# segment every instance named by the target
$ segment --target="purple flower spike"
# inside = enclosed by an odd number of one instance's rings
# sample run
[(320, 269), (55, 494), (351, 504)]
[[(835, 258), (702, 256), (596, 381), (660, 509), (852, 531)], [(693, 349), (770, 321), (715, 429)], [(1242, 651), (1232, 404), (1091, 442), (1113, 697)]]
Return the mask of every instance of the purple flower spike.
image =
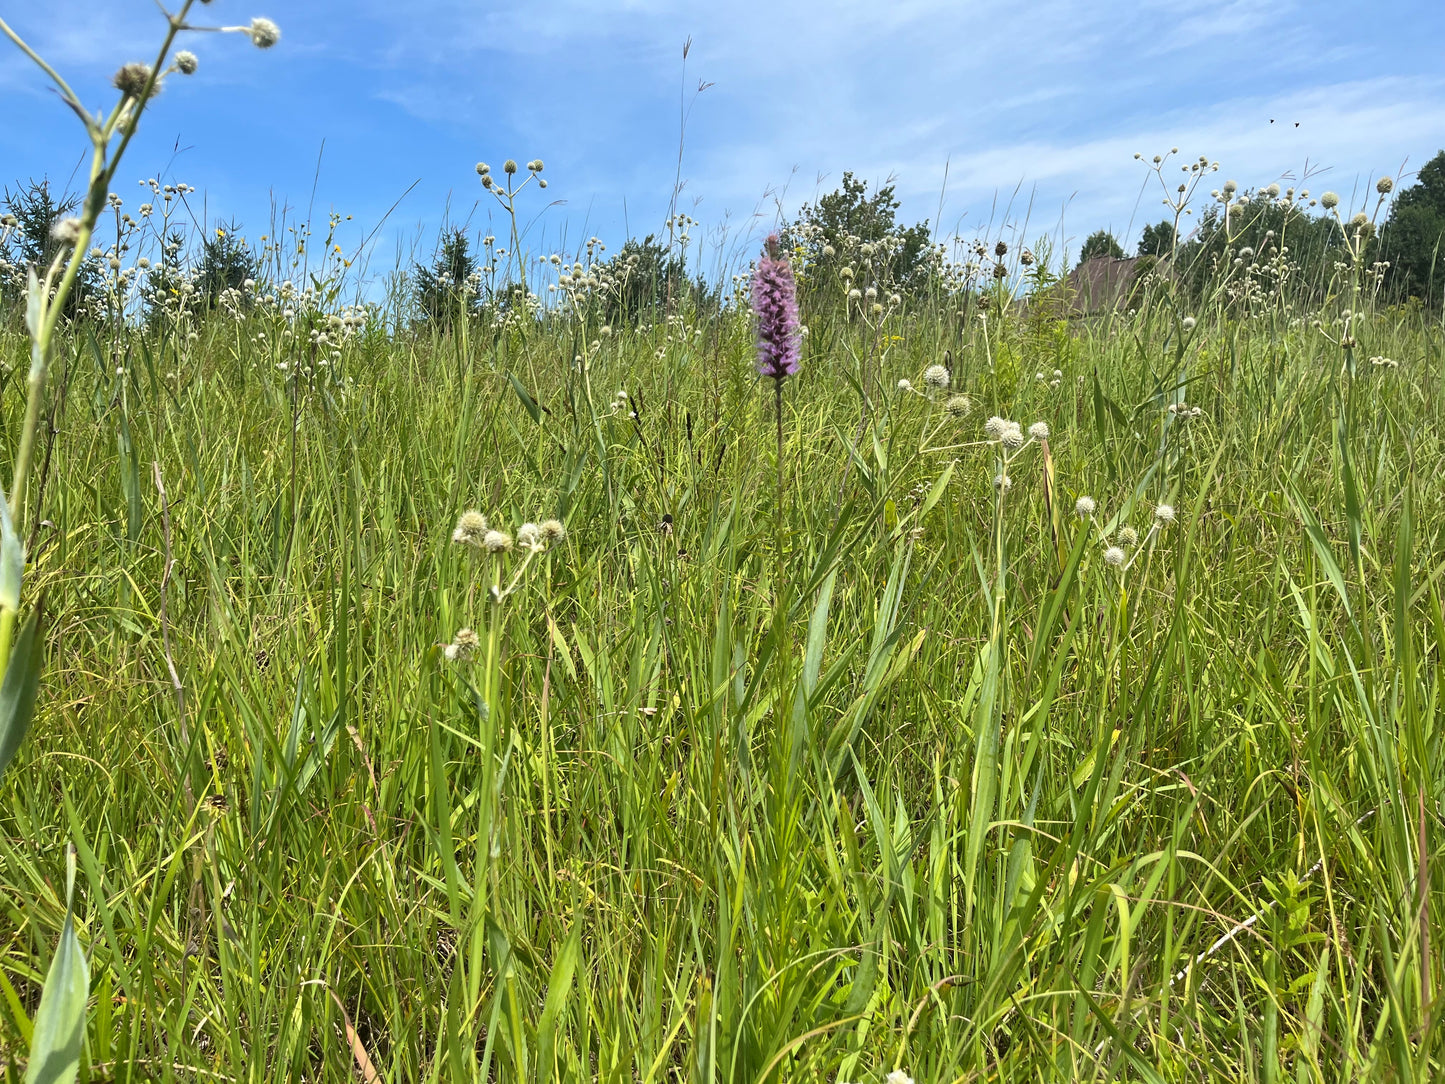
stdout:
[(779, 382), (797, 372), (800, 362), (799, 314), (794, 276), (789, 261), (779, 255), (779, 236), (773, 233), (767, 239), (766, 250), (759, 262), (752, 280), (752, 301), (757, 323), (757, 349), (756, 364), (758, 372)]

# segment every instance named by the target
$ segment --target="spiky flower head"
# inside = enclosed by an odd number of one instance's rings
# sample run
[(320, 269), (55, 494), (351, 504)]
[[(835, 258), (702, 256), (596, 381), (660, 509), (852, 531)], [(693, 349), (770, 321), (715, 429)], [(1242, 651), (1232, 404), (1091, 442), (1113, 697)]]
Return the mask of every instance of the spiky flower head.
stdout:
[(477, 510), (467, 510), (460, 516), (452, 535), (453, 543), (481, 546), (489, 526), (486, 517)]
[(475, 170), (479, 176), (485, 176), (490, 174), (490, 166), (485, 162), (479, 162), (476, 163)]
[(911, 391), (913, 388), (911, 381), (906, 378), (901, 378), (897, 383), (897, 388), (899, 391), (906, 392)]
[(451, 661), (469, 661), (480, 644), (480, 639), (477, 633), (469, 628), (461, 628), (456, 632), (452, 643), (448, 644), (444, 653), (446, 658)]
[(1003, 446), (1008, 449), (1016, 449), (1022, 447), (1026, 440), (1018, 422), (1008, 422), (1006, 427), (998, 439)]
[(1183, 329), (1187, 332), (1193, 330), (1197, 322), (1195, 318), (1191, 316), (1183, 318), (1182, 325)]
[(518, 166), (515, 160), (507, 159), (503, 165), (503, 171), (509, 175), (515, 174), (518, 170)]
[(510, 551), (513, 545), (512, 537), (504, 531), (493, 529), (486, 532), (482, 540), (482, 546), (487, 552), (495, 554)]
[(914, 1078), (907, 1075), (901, 1070), (895, 1069), (887, 1075), (885, 1084), (915, 1084)]
[(1032, 424), (1028, 431), (1029, 436), (1036, 440), (1043, 441), (1048, 439), (1050, 435), (1050, 428), (1046, 422), (1039, 421)]
[(1001, 440), (1003, 434), (1012, 423), (996, 415), (989, 418), (984, 425), (984, 430), (987, 437), (993, 441)]
[(1138, 544), (1139, 537), (1136, 529), (1130, 526), (1126, 526), (1119, 529), (1116, 536), (1118, 542), (1125, 546), (1134, 546)]
[(1222, 188), (1223, 193), (1227, 196), (1231, 196), (1237, 191), (1238, 185), (1234, 180), (1230, 179), (1225, 182)]
[(1012, 478), (1006, 474), (999, 474), (994, 477), (993, 481), (993, 485), (996, 490), (1006, 493), (1012, 486)]
[(257, 48), (266, 49), (273, 47), (280, 39), (281, 33), (276, 23), (268, 18), (254, 17), (246, 31), (252, 42)]
[(1332, 210), (1338, 206), (1340, 199), (1337, 193), (1331, 191), (1327, 191), (1321, 195), (1319, 201), (1321, 206), (1327, 210)]
[(950, 382), (950, 376), (947, 368), (940, 364), (935, 364), (926, 368), (923, 374), (923, 378), (925, 385), (931, 388), (941, 390), (948, 389)]
[(1154, 515), (1156, 522), (1162, 525), (1174, 524), (1176, 518), (1176, 512), (1172, 505), (1161, 503), (1156, 506)]
[(1105, 562), (1109, 565), (1115, 567), (1119, 567), (1123, 565), (1126, 557), (1125, 551), (1118, 546), (1110, 546), (1105, 549), (1103, 556)]
[(756, 322), (757, 341), (756, 367), (759, 374), (779, 382), (796, 373), (800, 363), (800, 342), (798, 305), (793, 271), (787, 258), (781, 255), (779, 237), (776, 233), (769, 236), (752, 279), (752, 301)]
[(560, 544), (565, 538), (567, 533), (565, 527), (558, 519), (546, 519), (539, 526), (539, 532), (543, 541), (549, 545)]
[(1096, 503), (1092, 497), (1085, 495), (1080, 497), (1076, 500), (1075, 507), (1075, 512), (1081, 518), (1086, 518), (1092, 515), (1096, 509)]
[(1393, 190), (1394, 182), (1392, 178), (1388, 177), (1381, 177), (1376, 183), (1376, 190), (1381, 195), (1387, 195)]
[(60, 219), (51, 227), (51, 237), (59, 244), (63, 246), (73, 246), (78, 242), (81, 232), (81, 219), (72, 216)]
[(198, 69), (198, 59), (194, 53), (183, 49), (175, 54), (174, 61), (177, 71), (184, 75), (193, 75)]
[(959, 418), (963, 417), (970, 413), (972, 408), (971, 399), (965, 395), (956, 395), (949, 398), (944, 405), (944, 412), (952, 417)]
[(137, 61), (123, 65), (112, 77), (112, 84), (128, 98), (139, 99), (151, 77), (152, 68), (148, 65)]
[(543, 171), (544, 165), (543, 161), (540, 159), (534, 159), (527, 164), (528, 170), (533, 173), (539, 173)]
[(535, 551), (543, 548), (538, 525), (529, 522), (524, 524), (518, 529), (516, 539), (518, 545), (528, 550)]

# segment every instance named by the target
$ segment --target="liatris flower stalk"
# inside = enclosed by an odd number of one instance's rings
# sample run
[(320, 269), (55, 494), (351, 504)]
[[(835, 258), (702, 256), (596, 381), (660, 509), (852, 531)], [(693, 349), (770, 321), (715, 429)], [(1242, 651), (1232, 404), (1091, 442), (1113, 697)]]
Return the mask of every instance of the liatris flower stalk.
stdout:
[(780, 237), (775, 232), (767, 238), (765, 250), (752, 279), (752, 299), (757, 327), (756, 367), (760, 375), (774, 381), (777, 448), (777, 502), (775, 510), (775, 531), (777, 538), (777, 591), (781, 591), (783, 562), (784, 456), (782, 410), (782, 389), (784, 380), (797, 372), (800, 364), (800, 343), (799, 314), (794, 276), (790, 263), (780, 253)]
[(794, 276), (789, 262), (779, 255), (779, 236), (773, 233), (767, 239), (765, 253), (759, 262), (752, 281), (752, 300), (757, 322), (757, 368), (760, 375), (774, 379), (780, 395), (782, 380), (797, 373), (800, 361), (799, 315)]

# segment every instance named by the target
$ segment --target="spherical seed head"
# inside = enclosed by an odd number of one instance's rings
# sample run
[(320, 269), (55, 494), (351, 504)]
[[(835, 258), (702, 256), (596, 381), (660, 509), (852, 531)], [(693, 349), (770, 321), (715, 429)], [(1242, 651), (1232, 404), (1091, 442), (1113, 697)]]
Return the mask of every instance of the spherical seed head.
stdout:
[(549, 545), (560, 544), (566, 538), (566, 529), (560, 521), (555, 519), (546, 519), (539, 526), (539, 530), (542, 540)]
[(259, 48), (264, 49), (272, 48), (279, 41), (281, 33), (276, 23), (269, 19), (259, 17), (252, 20), (247, 32), (254, 45)]
[(81, 220), (77, 217), (66, 217), (55, 222), (51, 230), (52, 239), (63, 246), (73, 246), (78, 242), (81, 232)]
[(1000, 239), (996, 244), (994, 248), (995, 255), (1000, 258), (1001, 258), (1007, 254), (1008, 248), (1007, 243)]
[(1196, 320), (1193, 316), (1183, 318), (1182, 324), (1184, 331), (1191, 331), (1196, 325)]
[(1138, 544), (1139, 538), (1137, 530), (1130, 526), (1125, 526), (1118, 531), (1116, 537), (1121, 544), (1127, 546), (1134, 546)]
[(454, 637), (453, 642), (461, 646), (472, 648), (479, 646), (480, 642), (479, 636), (474, 630), (465, 627), (458, 630)]
[(478, 161), (474, 169), (479, 176), (487, 176), (490, 172), (490, 167), (487, 163)]
[(965, 395), (956, 395), (949, 398), (944, 405), (945, 413), (952, 417), (961, 418), (971, 412), (972, 406), (970, 398)]
[(452, 538), (455, 543), (480, 546), (489, 527), (486, 517), (477, 510), (467, 510), (460, 516), (453, 533)]
[(539, 187), (543, 189), (548, 188), (548, 181), (544, 178), (539, 177), (537, 182)]
[(1381, 177), (1376, 183), (1376, 189), (1379, 194), (1383, 195), (1387, 195), (1393, 190), (1394, 184), (1393, 179), (1389, 177)]
[(1234, 192), (1236, 192), (1238, 187), (1237, 182), (1231, 179), (1226, 181), (1222, 187), (1222, 192), (1227, 196), (1233, 195)]
[(1008, 449), (1016, 449), (1022, 447), (1025, 442), (1025, 437), (1019, 424), (1015, 422), (1008, 422), (1006, 428), (999, 438), (1001, 444)]
[(1276, 198), (1280, 195), (1281, 189), (1277, 183), (1271, 183), (1266, 190), (1267, 194), (1272, 198)]
[(1048, 439), (1050, 434), (1050, 428), (1047, 423), (1040, 421), (1032, 424), (1028, 431), (1030, 437), (1036, 440), (1043, 441)]
[(1331, 210), (1337, 207), (1339, 203), (1339, 198), (1338, 194), (1332, 191), (1327, 191), (1319, 197), (1320, 205), (1327, 210)]
[(910, 380), (906, 378), (901, 378), (897, 383), (897, 389), (900, 391), (911, 391), (913, 386)]
[(950, 383), (950, 377), (947, 368), (940, 364), (934, 364), (924, 370), (923, 379), (926, 386), (940, 390), (948, 388)]
[(544, 166), (542, 159), (534, 159), (528, 163), (527, 167), (530, 172), (539, 173), (543, 170)]
[(1093, 498), (1086, 495), (1078, 498), (1075, 504), (1075, 513), (1081, 518), (1086, 518), (1092, 515), (1096, 509), (1096, 503)]
[(175, 54), (174, 61), (176, 69), (183, 75), (193, 75), (198, 69), (198, 59), (194, 53), (183, 49)]
[(513, 541), (510, 535), (502, 531), (493, 529), (487, 531), (482, 538), (482, 547), (489, 553), (500, 553), (510, 551), (513, 545)]
[(1176, 519), (1176, 512), (1172, 505), (1161, 503), (1155, 507), (1155, 520), (1162, 525), (1166, 525), (1174, 523)]
[(1103, 556), (1106, 564), (1115, 567), (1119, 567), (1123, 565), (1126, 557), (1125, 551), (1118, 546), (1110, 546), (1105, 549)]
[(800, 322), (795, 280), (790, 263), (780, 252), (780, 239), (776, 233), (768, 237), (763, 254), (752, 277), (752, 303), (756, 325), (756, 368), (760, 375), (780, 381), (796, 373), (800, 364)]
[(825, 244), (821, 250), (822, 257), (833, 257), (836, 253), (835, 248), (830, 244)]
[(518, 165), (515, 160), (508, 159), (504, 162), (503, 171), (509, 175), (515, 174), (518, 170)]
[(519, 545), (527, 549), (534, 550), (541, 548), (540, 528), (535, 524), (529, 522), (522, 525), (518, 530), (516, 540)]
[(994, 488), (1002, 492), (1006, 492), (1012, 487), (1012, 478), (1005, 474), (995, 475), (993, 482)]
[(989, 439), (995, 441), (1000, 440), (1011, 423), (999, 416), (992, 416), (984, 423), (984, 430)]
[(151, 76), (151, 69), (149, 65), (138, 62), (133, 62), (124, 65), (116, 71), (112, 79), (113, 85), (129, 98), (139, 98), (144, 91), (145, 87)]

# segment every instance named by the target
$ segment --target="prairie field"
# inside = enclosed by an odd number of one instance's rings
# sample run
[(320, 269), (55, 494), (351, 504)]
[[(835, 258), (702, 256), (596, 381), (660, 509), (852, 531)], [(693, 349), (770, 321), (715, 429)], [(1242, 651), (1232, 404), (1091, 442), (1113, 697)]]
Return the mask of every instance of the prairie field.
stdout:
[[(1445, 1074), (1442, 653), (1445, 649), (1445, 329), (1438, 309), (1381, 290), (1372, 223), (1306, 209), (1322, 249), (1240, 248), (1281, 195), (1225, 193), (1217, 251), (1170, 244), (1107, 303), (1084, 303), (1064, 260), (1000, 227), (911, 285), (895, 277), (897, 246), (798, 226), (710, 281), (604, 255), (600, 244), (559, 260), (488, 237), (463, 275), (419, 268), (383, 297), (357, 292), (328, 236), (307, 255), (308, 223), (221, 289), (154, 224), (124, 223), (101, 170), (100, 201), (40, 288), (19, 282), (0, 314), (0, 460), (9, 483), (0, 620), (0, 1057), (7, 1080), (848, 1082), (1081, 1081), (1435, 1081)], [(760, 375), (758, 276), (782, 264), (798, 292), (797, 372)], [(64, 314), (65, 277), (115, 219), (80, 306)], [(503, 169), (503, 194), (543, 173)]]

